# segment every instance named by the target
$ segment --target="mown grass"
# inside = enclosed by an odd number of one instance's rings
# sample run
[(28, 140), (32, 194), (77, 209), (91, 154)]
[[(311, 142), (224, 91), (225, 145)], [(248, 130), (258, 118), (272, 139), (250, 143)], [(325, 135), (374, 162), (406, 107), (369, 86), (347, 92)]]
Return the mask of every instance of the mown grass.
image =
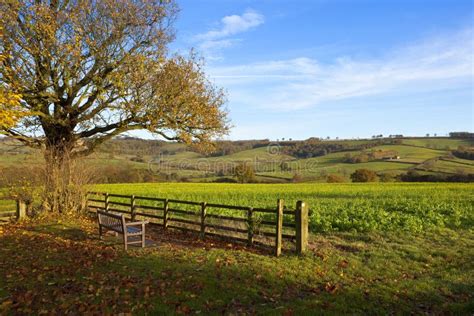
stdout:
[(438, 150), (427, 148), (423, 148), (401, 145), (386, 145), (382, 146), (374, 147), (373, 150), (392, 150), (397, 152), (400, 156), (402, 160), (405, 159), (409, 161), (416, 161), (420, 162), (436, 157), (447, 154), (447, 152), (442, 150)]
[(402, 139), (403, 144), (426, 147), (441, 149), (455, 149), (459, 146), (473, 146), (473, 141), (468, 139), (460, 139), (438, 138), (417, 138), (413, 139)]
[(384, 145), (370, 148), (364, 151), (357, 151), (345, 152), (331, 153), (324, 156), (309, 159), (305, 160), (301, 160), (302, 162), (307, 161), (313, 161), (317, 164), (314, 165), (326, 166), (330, 166), (337, 163), (342, 163), (344, 160), (344, 158), (348, 153), (352, 155), (359, 154), (363, 152), (368, 152), (380, 150), (385, 151), (396, 151), (400, 155), (402, 160), (407, 159), (405, 160), (421, 162), (427, 159), (433, 158), (447, 153), (446, 151), (402, 145)]
[(437, 160), (434, 164), (434, 166), (430, 169), (436, 172), (453, 173), (467, 173), (465, 174), (472, 173), (474, 170), (474, 166), (471, 161), (467, 160), (457, 159), (453, 159), (451, 160)]
[(97, 240), (96, 223), (82, 220), (63, 219), (4, 227), (0, 235), (0, 314), (30, 314), (51, 313), (61, 314), (148, 313), (184, 314), (193, 313), (210, 314), (364, 314), (471, 314), (474, 310), (473, 298), (474, 288), (474, 235), (472, 230), (454, 230), (445, 229), (412, 235), (398, 232), (386, 233), (332, 233), (313, 235), (309, 253), (303, 257), (286, 252), (280, 259), (267, 254), (219, 244), (209, 240), (202, 242), (191, 240), (184, 244), (178, 244), (172, 240), (163, 241), (153, 248), (124, 251), (114, 238), (102, 242)]
[(386, 183), (364, 184), (321, 184), (315, 183), (307, 184), (231, 184), (161, 183), (159, 184), (110, 184), (93, 186), (95, 190), (112, 193), (147, 196), (203, 202), (258, 207), (275, 207), (278, 198), (284, 199), (286, 207), (293, 208), (298, 200), (306, 201), (310, 207), (310, 229), (314, 232), (347, 231), (396, 231), (419, 232), (440, 227), (454, 228), (474, 228), (474, 184), (426, 183)]

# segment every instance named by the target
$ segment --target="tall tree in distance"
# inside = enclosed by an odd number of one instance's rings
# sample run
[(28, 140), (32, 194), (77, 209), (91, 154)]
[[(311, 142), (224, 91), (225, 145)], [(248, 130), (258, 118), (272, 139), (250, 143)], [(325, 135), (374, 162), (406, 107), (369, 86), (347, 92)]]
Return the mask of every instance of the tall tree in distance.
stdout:
[[(121, 133), (133, 130), (147, 130), (168, 140), (204, 145), (228, 131), (224, 92), (207, 81), (201, 61), (193, 51), (187, 57), (169, 54), (167, 46), (175, 38), (172, 25), (178, 11), (177, 4), (172, 0), (6, 0), (0, 2), (0, 27), (3, 31), (0, 41), (0, 52), (3, 56), (0, 65), (0, 89), (19, 97), (16, 107), (24, 116), (7, 124), (0, 124), (2, 132), (30, 146), (44, 149), (51, 175), (59, 172), (67, 177), (68, 169), (66, 160), (90, 154), (101, 143)], [(0, 105), (0, 117), (5, 116), (9, 107), (2, 101)], [(62, 193), (57, 191), (56, 198)]]

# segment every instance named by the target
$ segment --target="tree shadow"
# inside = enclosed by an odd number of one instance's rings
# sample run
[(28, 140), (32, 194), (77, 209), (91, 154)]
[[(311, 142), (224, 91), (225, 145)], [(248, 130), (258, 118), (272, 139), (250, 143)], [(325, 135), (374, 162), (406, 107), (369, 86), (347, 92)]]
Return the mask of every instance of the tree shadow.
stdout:
[[(9, 232), (0, 237), (2, 244), (0, 248), (0, 286), (6, 293), (0, 305), (10, 306), (8, 311), (14, 314), (38, 311), (45, 309), (53, 313), (99, 313), (142, 312), (161, 313), (252, 314), (268, 313), (275, 314), (364, 314), (455, 313), (472, 314), (474, 286), (469, 279), (433, 280), (442, 283), (445, 293), (432, 287), (424, 288), (425, 283), (418, 287), (415, 279), (405, 280), (404, 291), (398, 292), (399, 288), (393, 288), (382, 270), (379, 275), (364, 275), (364, 270), (344, 270), (344, 277), (340, 277), (341, 267), (337, 262), (356, 254), (334, 253), (324, 260), (311, 252), (305, 256), (284, 255), (280, 258), (247, 249), (232, 246), (230, 251), (227, 243), (209, 245), (209, 240), (201, 241), (194, 234), (186, 237), (182, 233), (170, 232), (158, 241), (158, 247), (125, 252), (99, 241), (77, 227), (51, 224), (27, 229), (29, 234), (23, 234), (21, 230)], [(463, 261), (450, 267), (459, 272), (466, 268)]]
[(273, 254), (273, 249), (271, 244), (257, 244), (250, 246), (243, 242), (238, 241), (229, 236), (214, 236), (206, 235), (204, 239), (200, 238), (199, 234), (193, 232), (170, 229), (164, 229), (160, 226), (152, 226), (147, 229), (147, 237), (149, 237), (157, 244), (164, 244), (171, 245), (175, 247), (184, 247), (192, 249), (196, 249), (196, 248), (209, 250), (212, 249), (226, 249), (241, 250), (264, 255), (269, 255)]
[(92, 236), (88, 233), (82, 229), (76, 226), (72, 226), (65, 224), (57, 223), (50, 224), (36, 225), (29, 228), (29, 230), (40, 233), (63, 238), (75, 241), (83, 241), (91, 238)]

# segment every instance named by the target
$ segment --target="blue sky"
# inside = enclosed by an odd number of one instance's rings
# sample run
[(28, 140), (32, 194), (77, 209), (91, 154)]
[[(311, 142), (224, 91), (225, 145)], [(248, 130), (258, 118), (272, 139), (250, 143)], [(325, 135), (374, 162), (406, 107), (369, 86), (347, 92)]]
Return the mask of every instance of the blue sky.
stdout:
[(474, 75), (473, 2), (457, 0), (436, 1), (406, 0), (340, 1), (298, 0), (178, 0), (181, 10), (176, 26), (177, 38), (171, 49), (183, 52), (194, 46), (205, 58), (207, 72), (213, 82), (227, 90), (230, 118), (234, 127), (229, 135), (229, 139), (282, 138), (305, 139), (313, 136), (349, 138), (385, 134), (424, 135), (428, 133), (446, 134), (450, 131), (473, 130), (473, 79)]

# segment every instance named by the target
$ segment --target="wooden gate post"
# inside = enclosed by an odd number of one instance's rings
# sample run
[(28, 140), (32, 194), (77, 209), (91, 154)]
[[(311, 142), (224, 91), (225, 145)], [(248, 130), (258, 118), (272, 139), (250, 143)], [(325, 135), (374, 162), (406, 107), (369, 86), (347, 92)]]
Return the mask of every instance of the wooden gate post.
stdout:
[(83, 198), (81, 202), (82, 211), (87, 212), (89, 212), (89, 195), (90, 195), (88, 191)]
[(296, 224), (296, 250), (298, 254), (303, 254), (307, 250), (308, 242), (308, 204), (302, 201), (298, 201), (296, 207), (296, 212), (295, 216)]
[(275, 250), (275, 254), (277, 257), (281, 255), (282, 241), (282, 235), (283, 219), (283, 215), (284, 201), (280, 199), (278, 199), (277, 204), (277, 210), (276, 229)]
[(136, 208), (135, 195), (131, 195), (130, 207), (131, 209), (131, 220), (134, 221), (135, 221), (136, 215)]
[(249, 207), (247, 211), (247, 218), (248, 230), (248, 234), (247, 238), (248, 240), (247, 242), (248, 246), (252, 246), (253, 245), (254, 227), (253, 212), (253, 208), (251, 207)]
[(109, 193), (105, 193), (105, 197), (104, 202), (105, 211), (109, 211)]
[(203, 239), (205, 238), (205, 228), (206, 210), (207, 204), (206, 202), (202, 202), (201, 205), (201, 211), (200, 218), (201, 216), (200, 229), (200, 238)]
[(21, 220), (25, 218), (26, 218), (26, 204), (23, 200), (19, 199), (17, 201), (17, 209), (16, 214), (17, 220)]
[(168, 223), (169, 203), (168, 199), (165, 199), (164, 203), (163, 212), (163, 228), (166, 230), (168, 227)]

